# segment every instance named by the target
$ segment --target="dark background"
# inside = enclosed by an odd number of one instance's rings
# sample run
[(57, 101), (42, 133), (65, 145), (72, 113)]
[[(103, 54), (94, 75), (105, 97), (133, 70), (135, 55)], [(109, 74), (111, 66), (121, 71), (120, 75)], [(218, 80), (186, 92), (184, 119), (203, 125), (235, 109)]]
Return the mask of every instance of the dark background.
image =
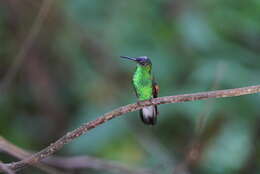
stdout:
[[(259, 84), (260, 64), (260, 0), (199, 0), (195, 1), (181, 0), (131, 0), (97, 0), (53, 1), (45, 18), (37, 17), (43, 1), (28, 0), (18, 1), (12, 0), (8, 1), (0, 0), (0, 76), (1, 80), (0, 109), (0, 135), (18, 146), (31, 151), (39, 151), (69, 131), (117, 107), (136, 102), (131, 83), (131, 78), (136, 65), (132, 62), (120, 59), (119, 55), (134, 56), (149, 56), (153, 63), (153, 71), (160, 88), (160, 96), (172, 95), (247, 86)], [(149, 127), (141, 123), (137, 112), (131, 113), (106, 123), (67, 145), (57, 154), (67, 156), (88, 155), (102, 159), (111, 160), (136, 168), (147, 168), (161, 174), (175, 173), (226, 174), (255, 174), (260, 172), (259, 162), (260, 158), (260, 127), (259, 94), (247, 96), (165, 105), (159, 106), (160, 112), (157, 126)], [(109, 173), (104, 171), (81, 169), (76, 173)], [(6, 162), (14, 161), (0, 152), (0, 160)], [(25, 173), (43, 173), (28, 168)], [(36, 23), (43, 19), (42, 25)], [(36, 32), (32, 29), (36, 24)], [(27, 41), (28, 37), (32, 37), (31, 41)]]

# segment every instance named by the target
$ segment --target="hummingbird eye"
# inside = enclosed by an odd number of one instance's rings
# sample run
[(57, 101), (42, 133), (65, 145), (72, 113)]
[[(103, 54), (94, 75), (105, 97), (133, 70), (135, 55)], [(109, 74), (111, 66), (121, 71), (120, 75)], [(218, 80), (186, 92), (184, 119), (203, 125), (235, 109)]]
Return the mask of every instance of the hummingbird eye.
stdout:
[(144, 65), (146, 64), (146, 60), (142, 58), (139, 58), (138, 61), (139, 64)]

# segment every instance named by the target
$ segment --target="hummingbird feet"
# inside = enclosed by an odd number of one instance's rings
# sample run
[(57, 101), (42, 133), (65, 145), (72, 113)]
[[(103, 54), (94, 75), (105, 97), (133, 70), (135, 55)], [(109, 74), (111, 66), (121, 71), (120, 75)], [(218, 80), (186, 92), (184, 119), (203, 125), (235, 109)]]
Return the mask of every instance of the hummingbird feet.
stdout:
[(143, 101), (138, 100), (137, 103), (138, 106), (142, 106), (141, 102)]
[(152, 103), (152, 97), (151, 99), (145, 100), (138, 100), (137, 103), (138, 106), (142, 106), (145, 105), (141, 102), (148, 101), (150, 102), (148, 103)]

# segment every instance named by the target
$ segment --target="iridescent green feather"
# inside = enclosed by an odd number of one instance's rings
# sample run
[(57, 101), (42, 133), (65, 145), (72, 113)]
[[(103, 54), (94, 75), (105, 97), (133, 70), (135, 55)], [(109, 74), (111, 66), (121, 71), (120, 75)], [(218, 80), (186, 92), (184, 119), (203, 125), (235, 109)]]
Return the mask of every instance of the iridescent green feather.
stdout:
[(139, 100), (147, 100), (153, 98), (153, 91), (152, 80), (151, 69), (151, 65), (143, 66), (142, 66), (138, 64), (135, 72), (133, 78), (133, 85), (135, 89), (136, 94)]

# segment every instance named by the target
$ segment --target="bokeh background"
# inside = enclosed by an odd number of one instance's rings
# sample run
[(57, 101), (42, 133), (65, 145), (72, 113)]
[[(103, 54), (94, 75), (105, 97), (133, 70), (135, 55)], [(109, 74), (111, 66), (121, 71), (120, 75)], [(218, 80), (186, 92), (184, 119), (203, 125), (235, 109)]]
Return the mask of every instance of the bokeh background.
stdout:
[[(120, 59), (119, 55), (134, 56), (149, 56), (153, 63), (153, 71), (160, 88), (160, 96), (179, 94), (247, 86), (259, 84), (260, 64), (260, 0), (199, 0), (195, 1), (181, 0), (110, 0), (42, 1), (38, 0), (8, 1), (0, 0), (0, 76), (1, 80), (0, 109), (0, 135), (19, 147), (32, 151), (37, 151), (45, 147), (69, 131), (117, 107), (136, 102), (130, 79), (136, 66), (133, 62)], [(255, 174), (260, 172), (260, 127), (259, 94), (246, 96), (158, 106), (160, 110), (157, 126), (151, 127), (142, 124), (137, 112), (127, 114), (104, 124), (67, 145), (56, 154), (66, 156), (89, 156), (104, 160), (110, 160), (137, 170), (147, 169), (159, 174), (197, 174)], [(112, 171), (88, 169), (66, 170), (67, 173), (116, 173)], [(0, 161), (11, 162), (15, 159), (1, 152)], [(18, 173), (46, 173), (32, 167)]]

